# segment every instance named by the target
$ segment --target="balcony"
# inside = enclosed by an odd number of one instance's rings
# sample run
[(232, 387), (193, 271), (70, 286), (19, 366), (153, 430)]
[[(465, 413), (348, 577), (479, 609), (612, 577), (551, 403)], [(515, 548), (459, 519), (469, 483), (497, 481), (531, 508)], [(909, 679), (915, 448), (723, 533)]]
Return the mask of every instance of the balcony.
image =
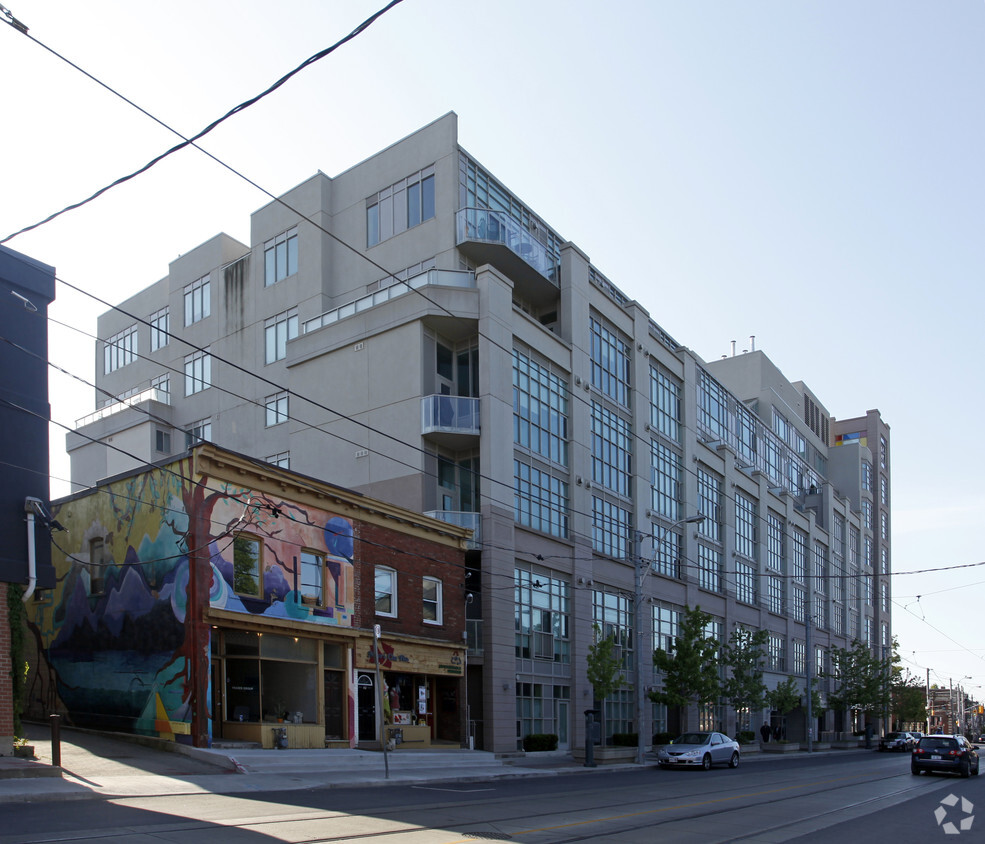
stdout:
[(425, 511), (424, 515), (433, 518), (461, 527), (470, 528), (473, 532), (473, 536), (468, 542), (468, 547), (473, 550), (478, 549), (481, 543), (481, 517), (479, 513), (462, 511), (443, 510)]
[(551, 251), (531, 235), (520, 223), (504, 212), (472, 207), (459, 210), (456, 216), (456, 246), (478, 264), (490, 263), (521, 286), (524, 298), (536, 304), (553, 302), (557, 297), (559, 268)]
[(429, 395), (421, 398), (422, 435), (443, 446), (456, 449), (474, 445), (473, 439), (480, 435), (480, 407), (478, 398), (444, 395)]
[(170, 405), (170, 393), (156, 387), (133, 391), (128, 395), (115, 402), (111, 402), (100, 409), (81, 418), (76, 421), (75, 428), (78, 429), (146, 402), (153, 401), (166, 405)]

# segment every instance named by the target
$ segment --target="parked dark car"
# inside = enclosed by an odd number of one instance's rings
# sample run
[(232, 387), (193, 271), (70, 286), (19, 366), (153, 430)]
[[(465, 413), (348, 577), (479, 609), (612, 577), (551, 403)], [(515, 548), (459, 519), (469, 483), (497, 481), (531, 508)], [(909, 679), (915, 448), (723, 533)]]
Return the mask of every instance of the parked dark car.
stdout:
[(879, 751), (909, 751), (916, 743), (909, 732), (890, 732), (880, 739), (879, 746)]
[(980, 760), (976, 749), (963, 735), (933, 735), (922, 738), (911, 752), (911, 774), (918, 775), (924, 771), (944, 771), (955, 772), (966, 778), (972, 775), (978, 776)]

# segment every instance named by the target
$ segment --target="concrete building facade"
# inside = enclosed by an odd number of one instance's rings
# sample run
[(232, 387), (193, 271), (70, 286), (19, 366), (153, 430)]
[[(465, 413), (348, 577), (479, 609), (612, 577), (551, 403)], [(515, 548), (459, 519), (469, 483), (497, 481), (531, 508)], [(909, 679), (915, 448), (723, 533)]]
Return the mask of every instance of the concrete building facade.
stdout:
[[(826, 645), (848, 646), (855, 637), (879, 647), (891, 615), (876, 606), (875, 529), (863, 521), (865, 461), (874, 464), (872, 435), (834, 447), (835, 436), (861, 430), (855, 420), (837, 423), (805, 384), (789, 381), (761, 351), (707, 363), (676, 340), (596, 268), (582, 249), (562, 237), (458, 144), (457, 116), (448, 114), (334, 178), (320, 173), (254, 213), (249, 246), (222, 234), (173, 261), (167, 276), (99, 318), (96, 409), (67, 437), (74, 482), (83, 484), (168, 455), (200, 438), (474, 530), (466, 580), (470, 730), (478, 748), (511, 751), (529, 733), (556, 733), (563, 748), (583, 742), (583, 711), (599, 703), (606, 735), (636, 731), (636, 649), (644, 653), (643, 688), (661, 687), (648, 652), (672, 644), (684, 606), (699, 606), (714, 617), (708, 632), (725, 641), (736, 625), (770, 630), (768, 685), (824, 665)], [(594, 702), (585, 660), (597, 630), (617, 638), (626, 670), (624, 687), (604, 701)], [(690, 722), (735, 731), (737, 715), (716, 701), (694, 709)], [(641, 725), (645, 736), (675, 728), (674, 713), (647, 701)], [(827, 712), (816, 729), (850, 729), (841, 714)], [(637, 605), (633, 572), (646, 560), (642, 602)], [(802, 717), (787, 724), (791, 739), (808, 728)], [(889, 432), (876, 413), (864, 423)], [(740, 715), (741, 724), (768, 716), (759, 712)]]

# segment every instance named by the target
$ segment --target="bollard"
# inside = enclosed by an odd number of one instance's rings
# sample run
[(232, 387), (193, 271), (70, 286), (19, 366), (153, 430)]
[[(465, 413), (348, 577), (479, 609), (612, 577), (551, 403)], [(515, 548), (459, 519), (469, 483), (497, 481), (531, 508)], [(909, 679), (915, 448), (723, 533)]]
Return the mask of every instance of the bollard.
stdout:
[(50, 715), (51, 737), (52, 759), (52, 765), (56, 767), (61, 767), (60, 750), (60, 715), (56, 714)]
[(585, 758), (584, 767), (596, 767), (594, 760), (594, 718), (595, 710), (590, 709), (585, 711), (586, 724), (585, 725)]

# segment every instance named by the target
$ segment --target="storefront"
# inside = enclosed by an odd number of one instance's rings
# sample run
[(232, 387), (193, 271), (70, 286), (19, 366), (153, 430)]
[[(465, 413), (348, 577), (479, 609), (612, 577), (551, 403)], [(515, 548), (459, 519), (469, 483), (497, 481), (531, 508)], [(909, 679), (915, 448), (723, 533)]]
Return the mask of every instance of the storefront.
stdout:
[[(379, 675), (383, 683), (382, 694), (377, 688), (377, 654), (371, 637), (364, 636), (356, 642), (355, 657), (358, 718), (358, 742), (363, 745), (376, 745), (379, 741), (379, 727), (381, 720), (391, 747), (397, 750), (427, 747), (435, 743), (461, 743), (463, 734), (463, 686), (465, 654), (461, 647), (438, 642), (426, 642), (399, 637), (382, 637), (379, 649)], [(379, 711), (382, 700), (382, 720)]]
[(247, 741), (259, 743), (264, 748), (283, 746), (294, 748), (348, 747), (354, 744), (351, 714), (353, 710), (348, 679), (352, 672), (352, 648), (355, 632), (349, 630), (303, 629), (299, 624), (283, 629), (278, 626), (236, 623), (213, 612), (211, 620), (225, 623), (212, 625), (210, 690), (213, 740)]

